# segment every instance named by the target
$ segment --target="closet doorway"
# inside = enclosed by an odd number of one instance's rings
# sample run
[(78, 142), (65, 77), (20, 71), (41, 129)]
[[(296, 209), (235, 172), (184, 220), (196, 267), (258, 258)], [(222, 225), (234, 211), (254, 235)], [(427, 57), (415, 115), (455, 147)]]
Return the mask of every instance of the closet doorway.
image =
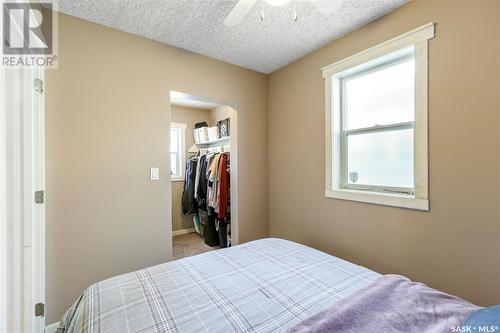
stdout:
[(238, 244), (237, 151), (237, 107), (235, 103), (221, 101), (171, 90), (170, 95), (170, 149), (169, 156), (171, 172), (170, 190), (171, 204), (172, 258), (178, 259)]

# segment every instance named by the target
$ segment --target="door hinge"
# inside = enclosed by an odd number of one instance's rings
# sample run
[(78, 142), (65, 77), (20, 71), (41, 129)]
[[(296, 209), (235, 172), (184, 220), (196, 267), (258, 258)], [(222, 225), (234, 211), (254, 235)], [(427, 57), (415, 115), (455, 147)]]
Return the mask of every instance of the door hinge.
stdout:
[(34, 80), (34, 90), (39, 93), (42, 94), (43, 94), (44, 90), (44, 84), (42, 79), (36, 78)]
[(37, 303), (35, 306), (35, 316), (38, 317), (43, 317), (45, 313), (45, 307), (43, 303)]
[(44, 191), (42, 190), (38, 191), (36, 191), (35, 194), (35, 203), (38, 204), (43, 204), (44, 202)]

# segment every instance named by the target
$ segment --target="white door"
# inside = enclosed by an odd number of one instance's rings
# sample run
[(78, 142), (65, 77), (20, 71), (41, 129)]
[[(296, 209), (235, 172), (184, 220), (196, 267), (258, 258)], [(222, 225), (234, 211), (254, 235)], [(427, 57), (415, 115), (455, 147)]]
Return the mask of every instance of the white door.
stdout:
[(44, 329), (44, 239), (44, 207), (43, 202), (44, 176), (44, 120), (43, 69), (24, 69), (12, 68), (2, 70), (2, 99), (1, 135), (2, 143), (0, 149), (3, 161), (1, 165), (2, 207), (6, 207), (1, 214), (2, 258), (4, 263), (1, 267), (1, 279), (2, 303), (10, 305), (0, 309), (3, 323), (0, 329), (10, 332), (33, 332), (42, 333)]

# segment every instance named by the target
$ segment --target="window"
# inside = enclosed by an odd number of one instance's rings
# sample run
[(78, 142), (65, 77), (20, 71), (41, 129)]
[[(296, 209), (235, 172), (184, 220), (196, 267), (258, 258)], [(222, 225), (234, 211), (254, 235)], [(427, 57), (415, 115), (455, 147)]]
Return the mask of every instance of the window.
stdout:
[(170, 150), (171, 172), (171, 177), (172, 181), (183, 181), (185, 172), (185, 136), (186, 124), (181, 123), (177, 123), (171, 122), (170, 139)]
[(342, 159), (344, 162), (341, 166), (341, 188), (365, 189), (392, 192), (396, 191), (412, 194), (414, 190), (413, 177), (413, 137), (414, 115), (414, 88), (415, 70), (413, 49), (403, 56), (372, 67), (364, 68), (360, 72), (344, 77), (340, 77), (341, 101), (340, 111), (342, 115), (340, 119)]
[(326, 148), (326, 197), (424, 210), (428, 210), (427, 111), (427, 41), (434, 36), (434, 24), (430, 24), (324, 68), (323, 73), (326, 84)]

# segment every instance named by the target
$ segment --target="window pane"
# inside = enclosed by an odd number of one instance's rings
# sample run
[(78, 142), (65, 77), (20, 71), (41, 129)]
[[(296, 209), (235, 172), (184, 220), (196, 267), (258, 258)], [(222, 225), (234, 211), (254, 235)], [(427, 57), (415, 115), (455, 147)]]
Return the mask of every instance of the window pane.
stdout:
[(347, 129), (370, 127), (377, 125), (384, 125), (412, 121), (414, 120), (414, 80), (415, 64), (413, 59), (357, 77), (346, 79), (344, 87), (346, 113), (347, 121)]
[(179, 130), (175, 128), (173, 128), (172, 130), (171, 128), (170, 143), (170, 151), (173, 152), (178, 152), (179, 150)]
[(177, 153), (171, 153), (171, 168), (172, 176), (178, 176), (179, 172), (178, 171), (178, 166), (179, 162), (178, 161), (178, 157)]
[(412, 188), (414, 187), (413, 174), (413, 129), (406, 129), (404, 130), (399, 130), (353, 135), (348, 135), (348, 157), (348, 168), (347, 176), (349, 184), (371, 185)]

